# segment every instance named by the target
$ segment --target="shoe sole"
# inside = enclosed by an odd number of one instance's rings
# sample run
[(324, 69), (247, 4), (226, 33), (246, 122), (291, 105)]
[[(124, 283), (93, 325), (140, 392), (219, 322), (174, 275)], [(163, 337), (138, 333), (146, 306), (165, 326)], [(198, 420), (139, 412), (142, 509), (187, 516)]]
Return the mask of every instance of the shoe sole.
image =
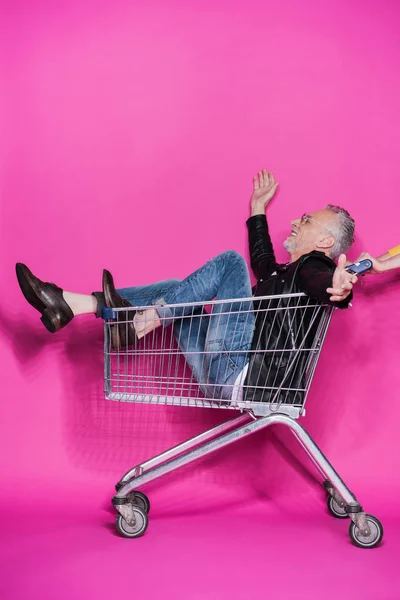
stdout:
[(115, 288), (113, 278), (110, 272), (105, 269), (103, 271), (102, 283), (102, 287), (104, 296), (104, 300), (106, 307), (110, 308), (114, 308), (112, 305), (112, 301), (110, 296), (108, 292), (109, 291), (109, 287), (112, 287), (115, 291)]
[(50, 333), (55, 333), (61, 329), (59, 321), (54, 313), (48, 309), (45, 309), (42, 316), (40, 320), (46, 328)]
[[(111, 337), (111, 344), (113, 349), (117, 351), (128, 346), (128, 332), (125, 323), (120, 323), (117, 322), (110, 327)], [(109, 292), (110, 288), (115, 295), (116, 293), (114, 282), (112, 275), (108, 270), (104, 269), (103, 271), (102, 286), (105, 304), (109, 308), (116, 308), (115, 304)], [(128, 302), (127, 308), (131, 306)]]
[(46, 307), (43, 302), (39, 298), (35, 289), (35, 277), (28, 267), (27, 267), (21, 263), (16, 263), (16, 273), (18, 282), (21, 290), (25, 298), (28, 302), (32, 306), (39, 312), (43, 314), (46, 309)]
[[(115, 308), (112, 301), (111, 297), (109, 293), (109, 288), (115, 289), (113, 278), (111, 274), (108, 270), (104, 269), (103, 272), (102, 283), (102, 287), (104, 296), (104, 300), (106, 307), (111, 308)], [(119, 332), (119, 326), (116, 322), (115, 325), (111, 325), (110, 329), (111, 337), (111, 345), (114, 350), (118, 351), (124, 345)]]

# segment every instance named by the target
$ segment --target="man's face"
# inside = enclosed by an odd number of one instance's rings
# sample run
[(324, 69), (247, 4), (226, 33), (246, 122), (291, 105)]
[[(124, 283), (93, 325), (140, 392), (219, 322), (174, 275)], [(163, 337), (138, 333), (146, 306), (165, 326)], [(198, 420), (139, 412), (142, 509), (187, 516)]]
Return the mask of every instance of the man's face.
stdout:
[(285, 249), (291, 254), (301, 255), (315, 250), (328, 251), (334, 242), (335, 221), (336, 217), (335, 213), (328, 209), (324, 209), (319, 211), (304, 214), (301, 218), (291, 221), (292, 232), (287, 238), (284, 243)]

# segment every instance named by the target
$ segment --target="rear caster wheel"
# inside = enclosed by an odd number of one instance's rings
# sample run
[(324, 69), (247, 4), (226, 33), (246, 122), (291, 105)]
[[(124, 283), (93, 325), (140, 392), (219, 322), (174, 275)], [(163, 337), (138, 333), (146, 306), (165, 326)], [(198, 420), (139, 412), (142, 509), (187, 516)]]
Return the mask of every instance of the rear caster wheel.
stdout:
[(138, 491), (134, 491), (127, 495), (127, 496), (132, 504), (141, 508), (148, 514), (150, 511), (150, 502), (148, 497), (143, 493)]
[(349, 530), (349, 534), (351, 539), (353, 543), (359, 547), (364, 548), (373, 548), (379, 545), (383, 537), (383, 527), (379, 520), (375, 517), (371, 515), (366, 514), (367, 521), (370, 529), (370, 536), (364, 536), (360, 530), (353, 521), (350, 523)]
[(329, 495), (327, 499), (327, 506), (329, 511), (331, 515), (337, 518), (343, 519), (348, 518), (348, 515), (345, 510), (344, 505), (342, 508), (338, 503), (333, 497)]
[(118, 513), (116, 520), (116, 528), (119, 534), (127, 538), (136, 538), (142, 536), (145, 532), (147, 528), (148, 524), (148, 518), (147, 514), (143, 509), (138, 506), (133, 505), (133, 510), (136, 522), (133, 526), (129, 525), (122, 516)]
[[(145, 512), (149, 513), (150, 509), (150, 502), (148, 497), (144, 493), (137, 491), (133, 491), (127, 495), (130, 503), (140, 506)], [(121, 488), (126, 484), (122, 482), (118, 482), (115, 486), (116, 491), (119, 492)]]

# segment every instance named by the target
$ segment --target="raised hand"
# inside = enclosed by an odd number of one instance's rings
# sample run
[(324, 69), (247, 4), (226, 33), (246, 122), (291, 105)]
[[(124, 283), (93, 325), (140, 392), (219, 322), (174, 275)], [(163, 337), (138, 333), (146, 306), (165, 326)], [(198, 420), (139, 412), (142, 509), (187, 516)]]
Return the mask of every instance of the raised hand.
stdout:
[(276, 190), (280, 183), (275, 183), (275, 181), (273, 173), (268, 173), (265, 168), (253, 178), (253, 192), (251, 198), (251, 215), (253, 216), (257, 214), (264, 214), (267, 206), (275, 194)]
[(346, 270), (346, 257), (343, 253), (339, 258), (337, 267), (333, 275), (332, 286), (331, 288), (327, 288), (327, 293), (331, 294), (330, 299), (333, 302), (339, 302), (347, 298), (351, 291), (354, 285), (358, 280), (357, 276)]

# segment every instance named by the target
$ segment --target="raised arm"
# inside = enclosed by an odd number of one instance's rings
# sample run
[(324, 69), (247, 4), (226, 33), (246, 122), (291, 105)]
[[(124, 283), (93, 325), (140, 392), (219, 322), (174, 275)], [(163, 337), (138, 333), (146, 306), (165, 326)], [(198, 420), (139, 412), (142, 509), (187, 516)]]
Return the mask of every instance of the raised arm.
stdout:
[(277, 264), (275, 259), (272, 242), (270, 238), (266, 216), (266, 208), (273, 197), (279, 184), (275, 182), (273, 174), (263, 169), (253, 180), (253, 191), (250, 203), (250, 209), (251, 215), (247, 222), (249, 237), (249, 249), (252, 269), (258, 280), (266, 278), (275, 270)]

